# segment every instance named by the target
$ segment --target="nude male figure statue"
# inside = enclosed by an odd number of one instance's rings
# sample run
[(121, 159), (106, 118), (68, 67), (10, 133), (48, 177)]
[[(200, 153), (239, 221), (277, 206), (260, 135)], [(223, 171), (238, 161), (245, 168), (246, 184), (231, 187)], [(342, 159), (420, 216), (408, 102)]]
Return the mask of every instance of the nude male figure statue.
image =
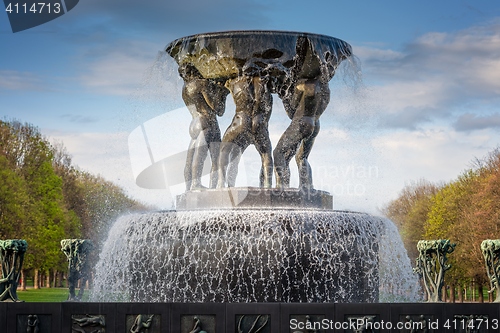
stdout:
[(319, 119), (325, 110), (330, 100), (330, 91), (328, 83), (332, 75), (314, 52), (310, 40), (305, 37), (300, 37), (297, 42), (297, 51), (294, 65), (291, 69), (289, 81), (279, 92), (288, 115), (292, 120), (289, 126), (282, 135), (273, 153), (275, 168), (276, 188), (290, 188), (290, 172), (289, 163), (294, 154), (299, 172), (299, 188), (313, 188), (312, 171), (308, 159), (316, 137), (320, 129)]
[(229, 79), (226, 84), (232, 94), (236, 107), (235, 115), (231, 124), (226, 131), (222, 140), (219, 162), (219, 172), (218, 187), (234, 187), (236, 179), (237, 169), (237, 165), (244, 150), (251, 144), (255, 146), (261, 157), (260, 187), (270, 188), (272, 184), (273, 163), (272, 156), (272, 147), (269, 136), (268, 125), (271, 114), (272, 106), (272, 101), (271, 90), (269, 86), (269, 78), (264, 75), (259, 75), (249, 71), (235, 78)]
[(223, 83), (203, 78), (197, 69), (192, 65), (189, 64), (184, 66), (179, 67), (179, 72), (184, 81), (184, 85), (182, 91), (182, 96), (185, 103), (192, 116), (189, 132), (191, 139), (188, 149), (184, 173), (187, 191), (204, 188), (201, 183), (202, 174), (204, 162), (209, 152), (212, 164), (210, 178), (210, 188), (216, 188), (218, 172), (219, 145), (221, 141), (221, 134), (217, 119), (217, 116), (221, 116), (224, 114), (226, 97), (229, 93), (228, 89), (224, 87)]

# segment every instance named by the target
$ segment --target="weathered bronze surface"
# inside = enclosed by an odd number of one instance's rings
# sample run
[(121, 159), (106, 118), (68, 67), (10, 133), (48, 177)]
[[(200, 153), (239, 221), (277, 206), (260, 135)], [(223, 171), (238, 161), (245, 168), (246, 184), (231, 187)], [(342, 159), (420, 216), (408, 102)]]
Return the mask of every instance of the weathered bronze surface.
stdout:
[(311, 168), (308, 161), (308, 157), (320, 128), (319, 118), (325, 110), (330, 100), (330, 91), (328, 83), (335, 71), (328, 70), (327, 62), (323, 63), (321, 58), (317, 57), (312, 43), (307, 37), (302, 37), (297, 40), (297, 55), (289, 76), (288, 85), (280, 88), (280, 97), (282, 98), (287, 114), (293, 120), (281, 137), (274, 152), (276, 179), (276, 187), (281, 188), (288, 188), (290, 184), (290, 177), (289, 162), (295, 154), (299, 173), (299, 188), (313, 188)]
[(421, 276), (424, 282), (428, 302), (442, 302), (442, 289), (444, 281), (444, 273), (451, 268), (451, 265), (447, 264), (447, 254), (453, 253), (456, 244), (451, 244), (449, 240), (420, 240), (417, 244), (417, 248), (419, 252), (419, 256), (416, 260), (416, 266), (413, 270)]
[[(276, 177), (276, 188), (290, 188), (289, 161), (295, 156), (299, 171), (299, 187), (313, 189), (312, 174), (308, 158), (319, 130), (319, 119), (329, 103), (330, 93), (328, 82), (332, 79), (339, 64), (352, 54), (351, 46), (342, 40), (327, 36), (305, 33), (278, 31), (230, 31), (195, 35), (175, 40), (166, 47), (166, 52), (174, 58), (179, 65), (181, 75), (185, 81), (183, 92), (184, 101), (193, 115), (193, 121), (207, 117), (206, 126), (201, 126), (195, 131), (191, 128), (192, 142), (186, 163), (185, 179), (188, 191), (201, 188), (199, 178), (201, 165), (210, 150), (212, 164), (211, 189), (217, 178), (217, 188), (234, 187), (238, 163), (243, 152), (251, 143), (255, 146), (261, 157), (260, 187), (271, 188), (273, 169)], [(278, 94), (292, 123), (282, 135), (273, 153), (268, 127), (272, 109), (272, 93)], [(223, 136), (219, 151), (215, 148), (216, 142), (221, 141), (216, 116), (224, 113), (225, 100), (227, 93), (222, 87), (226, 87), (233, 97), (236, 108), (234, 118)], [(197, 75), (187, 74), (186, 69)], [(191, 97), (187, 92), (194, 92)], [(214, 169), (219, 169), (216, 176)]]
[(209, 151), (211, 156), (212, 166), (210, 184), (210, 188), (214, 188), (217, 182), (218, 168), (218, 157), (219, 145), (221, 141), (221, 135), (216, 116), (223, 116), (225, 109), (225, 103), (226, 97), (229, 92), (221, 83), (213, 80), (203, 78), (197, 69), (192, 64), (185, 64), (179, 67), (179, 74), (183, 78), (185, 83), (183, 87), (182, 94), (183, 99), (193, 118), (189, 130), (191, 141), (188, 150), (185, 169), (184, 173), (186, 182), (186, 191), (202, 188), (201, 179), (204, 162)]
[(27, 327), (26, 331), (29, 333), (38, 333), (39, 331), (39, 320), (37, 315), (28, 315), (27, 318)]
[[(90, 276), (90, 270), (89, 255), (93, 248), (93, 244), (90, 240), (80, 239), (65, 239), (61, 241), (61, 249), (68, 259), (68, 274), (69, 292), (68, 301), (80, 301), (83, 295), (86, 283)], [(78, 295), (74, 294), (79, 280), (81, 280)]]
[(270, 315), (240, 315), (238, 319), (237, 333), (266, 333), (270, 332), (270, 325), (269, 323)]
[(103, 315), (91, 315), (88, 314), (84, 315), (72, 315), (72, 333), (105, 333), (106, 329), (105, 316)]
[(211, 333), (216, 331), (215, 328), (216, 325), (215, 316), (211, 315), (197, 315), (193, 316), (185, 315), (187, 316), (182, 316), (181, 321), (181, 329), (180, 333)]
[[(271, 115), (272, 103), (271, 91), (269, 87), (269, 78), (265, 76), (261, 77), (247, 74), (227, 80), (227, 85), (231, 91), (236, 107), (235, 115), (222, 140), (219, 163), (220, 163), (218, 188), (227, 187), (234, 187), (236, 179), (237, 167), (240, 158), (243, 152), (250, 144), (254, 144), (261, 157), (262, 163), (260, 178), (260, 186), (270, 188), (272, 184), (273, 161), (272, 160), (272, 147), (268, 130), (268, 123)], [(229, 175), (227, 172), (229, 164), (231, 169)]]
[(146, 333), (159, 332), (159, 328), (153, 327), (153, 321), (154, 315), (139, 314), (133, 318), (133, 322), (127, 332), (132, 333)]
[[(170, 43), (166, 48), (167, 53), (173, 57), (179, 65), (186, 63), (191, 63), (199, 70), (203, 77), (215, 79), (237, 77), (247, 68), (253, 65), (257, 71), (266, 69), (274, 76), (280, 76), (293, 66), (296, 55), (297, 40), (304, 37), (310, 40), (316, 55), (323, 61), (332, 78), (337, 65), (347, 56), (351, 55), (351, 45), (339, 39), (324, 35), (298, 32), (278, 31), (230, 31), (199, 34), (177, 39)], [(312, 67), (311, 72), (319, 70)]]
[(500, 287), (499, 283), (500, 273), (500, 239), (494, 240), (484, 240), (481, 244), (481, 250), (484, 256), (487, 274), (490, 281), (491, 289), (487, 292), (491, 293), (496, 292), (496, 297), (494, 302), (500, 302)]
[(0, 301), (19, 302), (17, 294), (17, 288), (22, 268), (25, 253), (28, 246), (27, 241), (15, 239), (17, 240), (0, 240), (0, 262), (1, 266), (0, 287)]

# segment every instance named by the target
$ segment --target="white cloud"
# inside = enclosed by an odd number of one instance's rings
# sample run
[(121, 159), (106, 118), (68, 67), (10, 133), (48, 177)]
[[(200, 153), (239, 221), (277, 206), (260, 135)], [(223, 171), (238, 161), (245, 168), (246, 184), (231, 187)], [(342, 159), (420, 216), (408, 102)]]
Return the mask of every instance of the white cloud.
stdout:
[(43, 91), (47, 90), (47, 85), (43, 81), (37, 74), (29, 72), (24, 72), (9, 70), (0, 70), (0, 89), (12, 90), (31, 91)]
[[(125, 175), (129, 168), (127, 140), (128, 133), (110, 133), (86, 132), (82, 133), (55, 131), (43, 131), (52, 139), (62, 142), (73, 157), (74, 164), (84, 170), (97, 174), (118, 179)], [(116, 167), (119, 171), (119, 175), (114, 172), (117, 170), (110, 172), (109, 169), (114, 170)], [(124, 177), (132, 177), (131, 170), (129, 176), (128, 174)]]
[(148, 68), (154, 64), (154, 50), (159, 51), (157, 46), (151, 44), (138, 41), (129, 41), (121, 44), (105, 52), (100, 51), (91, 56), (89, 50), (85, 50), (83, 54), (74, 61), (84, 64), (86, 69), (79, 77), (80, 82), (94, 92), (103, 94), (120, 95), (129, 95), (135, 93), (140, 87)]
[(404, 53), (393, 50), (387, 49), (376, 48), (373, 46), (354, 46), (353, 49), (354, 54), (361, 59), (365, 61), (377, 61), (383, 59), (384, 61), (393, 60), (398, 60), (404, 58)]
[(371, 143), (376, 151), (381, 165), (385, 166), (381, 171), (385, 186), (388, 190), (388, 195), (395, 197), (398, 191), (403, 187), (405, 183), (423, 178), (435, 182), (454, 180), (462, 172), (472, 166), (471, 161), (475, 158), (481, 158), (497, 146), (500, 136), (493, 130), (485, 130), (472, 133), (457, 132), (448, 127), (436, 127), (418, 131), (395, 131), (375, 137)]
[(440, 79), (430, 79), (424, 82), (422, 81), (410, 81), (396, 82), (380, 86), (375, 86), (370, 88), (371, 92), (371, 97), (379, 100), (380, 106), (385, 112), (392, 113), (398, 112), (408, 108), (420, 109), (435, 108), (443, 104), (446, 92), (446, 85), (445, 87)]
[(157, 207), (160, 209), (167, 209), (171, 207), (172, 203), (172, 199), (170, 193), (166, 191), (145, 190), (138, 187), (133, 176), (128, 149), (128, 137), (129, 133), (124, 132), (110, 133), (73, 133), (57, 131), (43, 131), (48, 135), (50, 139), (58, 142), (62, 142), (72, 157), (73, 164), (83, 170), (91, 173), (95, 175), (99, 175), (123, 188), (128, 195), (140, 201)]
[[(464, 107), (475, 108), (471, 112), (481, 114), (497, 105), (500, 101), (500, 22), (494, 21), (486, 24), (459, 31), (455, 33), (444, 33), (436, 32), (425, 34), (406, 46), (403, 50), (397, 51), (361, 46), (359, 56), (362, 61), (364, 76), (370, 86), (369, 97), (381, 118), (380, 124), (394, 128), (415, 128), (420, 125), (448, 118), (451, 123), (452, 116), (464, 112)], [(418, 115), (408, 115), (407, 112), (414, 112)]]
[(500, 128), (500, 113), (491, 114), (483, 116), (467, 113), (460, 116), (454, 124), (455, 129), (458, 131), (468, 131), (480, 129), (493, 128)]
[(81, 76), (81, 82), (86, 86), (90, 88), (95, 92), (108, 94), (123, 95), (127, 95), (133, 93), (137, 88), (141, 78), (141, 74), (147, 66), (147, 62), (142, 59), (135, 58), (128, 55), (113, 53), (115, 54), (109, 54), (106, 58), (100, 59), (89, 65), (89, 70)]

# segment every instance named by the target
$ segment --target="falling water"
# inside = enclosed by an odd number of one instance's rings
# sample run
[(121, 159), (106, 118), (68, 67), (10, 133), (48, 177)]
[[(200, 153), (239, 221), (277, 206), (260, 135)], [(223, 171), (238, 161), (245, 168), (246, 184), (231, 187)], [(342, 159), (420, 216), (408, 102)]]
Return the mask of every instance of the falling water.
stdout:
[(416, 277), (412, 276), (410, 263), (396, 229), (390, 221), (360, 213), (313, 210), (215, 210), (183, 212), (172, 211), (122, 217), (114, 224), (105, 243), (97, 266), (92, 299), (96, 301), (198, 302), (341, 302), (414, 301), (419, 299)]
[(413, 273), (413, 270), (409, 259), (396, 226), (391, 220), (384, 219), (381, 227), (381, 231), (379, 259), (379, 264), (380, 284), (379, 288), (380, 294), (380, 302), (419, 302), (424, 298), (421, 290), (417, 275)]

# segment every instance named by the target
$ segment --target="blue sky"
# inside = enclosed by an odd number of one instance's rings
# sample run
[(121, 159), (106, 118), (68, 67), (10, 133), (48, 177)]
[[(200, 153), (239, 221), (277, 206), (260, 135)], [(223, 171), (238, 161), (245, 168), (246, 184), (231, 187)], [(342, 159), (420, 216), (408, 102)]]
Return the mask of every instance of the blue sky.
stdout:
[[(331, 191), (335, 197), (335, 208), (367, 211), (375, 213), (397, 194), (405, 184), (423, 178), (433, 181), (449, 181), (470, 166), (472, 159), (483, 156), (500, 144), (500, 4), (497, 0), (461, 1), (456, 0), (428, 1), (346, 1), (227, 1), (179, 1), (81, 0), (73, 10), (49, 23), (13, 34), (6, 13), (0, 15), (0, 117), (32, 123), (52, 140), (62, 141), (78, 166), (118, 183), (133, 197), (168, 209), (176, 190), (147, 190), (135, 186), (127, 137), (141, 124), (170, 112), (167, 122), (174, 128), (168, 130), (176, 139), (187, 134), (188, 115), (178, 115), (170, 111), (182, 106), (179, 97), (174, 95), (180, 84), (161, 51), (170, 41), (188, 35), (205, 32), (242, 29), (303, 31), (338, 37), (350, 43), (361, 65), (363, 84), (352, 90), (339, 73), (332, 81), (332, 99), (328, 111), (322, 118), (322, 129), (311, 157), (316, 187)], [(287, 122), (276, 105), (271, 126), (276, 141)], [(251, 179), (257, 179), (250, 170), (257, 157), (250, 146), (246, 171)], [(230, 120), (232, 113), (228, 111), (220, 126)]]

